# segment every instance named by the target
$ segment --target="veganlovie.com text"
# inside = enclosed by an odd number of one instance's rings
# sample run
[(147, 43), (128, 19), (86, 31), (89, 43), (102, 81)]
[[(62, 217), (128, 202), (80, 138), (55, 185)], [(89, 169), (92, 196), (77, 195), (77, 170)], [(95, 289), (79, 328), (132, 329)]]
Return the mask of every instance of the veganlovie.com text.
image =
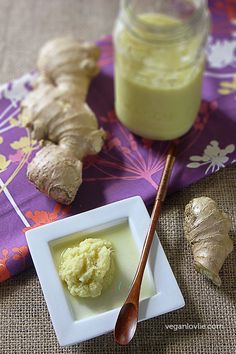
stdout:
[(165, 328), (169, 330), (177, 331), (180, 330), (214, 330), (223, 329), (223, 324), (206, 324), (196, 323), (194, 324), (187, 323), (183, 324), (165, 324)]

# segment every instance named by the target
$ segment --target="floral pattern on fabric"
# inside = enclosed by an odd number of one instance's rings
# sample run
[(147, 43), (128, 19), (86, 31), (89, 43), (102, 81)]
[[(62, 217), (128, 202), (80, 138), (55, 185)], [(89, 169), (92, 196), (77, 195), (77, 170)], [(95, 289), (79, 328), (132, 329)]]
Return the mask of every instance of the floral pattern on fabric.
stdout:
[(217, 141), (211, 141), (207, 147), (206, 147), (202, 156), (191, 156), (190, 159), (191, 161), (195, 161), (188, 164), (187, 167), (192, 168), (196, 168), (200, 167), (204, 165), (209, 165), (204, 173), (207, 174), (211, 168), (211, 172), (214, 172), (219, 170), (220, 168), (225, 167), (226, 162), (228, 162), (230, 158), (228, 155), (235, 151), (235, 145), (231, 144), (222, 149), (219, 146), (219, 142)]
[(57, 203), (54, 208), (52, 212), (47, 211), (43, 210), (37, 210), (33, 212), (29, 210), (25, 214), (27, 218), (33, 222), (33, 225), (30, 226), (23, 229), (24, 233), (26, 231), (45, 224), (50, 223), (59, 219), (59, 217), (64, 217), (69, 215), (70, 208), (69, 206), (65, 207)]

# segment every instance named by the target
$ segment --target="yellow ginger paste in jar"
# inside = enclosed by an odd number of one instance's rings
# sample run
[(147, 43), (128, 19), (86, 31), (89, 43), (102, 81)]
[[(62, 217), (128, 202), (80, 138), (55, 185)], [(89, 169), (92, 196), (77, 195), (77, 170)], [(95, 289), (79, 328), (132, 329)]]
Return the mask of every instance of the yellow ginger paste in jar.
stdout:
[(136, 33), (132, 32), (129, 27), (118, 23), (115, 32), (115, 103), (117, 115), (121, 122), (134, 133), (146, 138), (162, 140), (167, 140), (176, 138), (187, 132), (193, 124), (200, 104), (202, 80), (204, 65), (204, 53), (203, 46), (205, 45), (206, 29), (184, 39), (164, 43), (163, 39), (159, 44), (154, 42), (152, 34), (145, 32), (145, 25), (149, 25), (154, 30), (156, 26), (164, 32), (168, 26), (169, 33), (173, 27), (173, 34), (182, 24), (182, 20), (162, 14), (146, 13), (138, 16), (138, 22), (144, 25), (136, 28)]
[(110, 242), (105, 240), (93, 238), (89, 238), (79, 243), (79, 245), (72, 248), (68, 248), (61, 254), (61, 263), (59, 269), (59, 274), (61, 279), (66, 282), (69, 291), (71, 295), (85, 298), (86, 297), (96, 297), (101, 295), (102, 289), (108, 287), (112, 281), (114, 272), (114, 265), (112, 257), (112, 246)]

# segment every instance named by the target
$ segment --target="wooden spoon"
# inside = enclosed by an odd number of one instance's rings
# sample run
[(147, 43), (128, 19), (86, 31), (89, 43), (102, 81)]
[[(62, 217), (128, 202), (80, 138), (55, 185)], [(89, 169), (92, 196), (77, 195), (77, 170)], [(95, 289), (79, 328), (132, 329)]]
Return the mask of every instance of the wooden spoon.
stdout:
[(115, 341), (119, 344), (126, 345), (130, 342), (134, 335), (136, 330), (138, 320), (139, 302), (140, 292), (143, 275), (155, 231), (158, 218), (160, 214), (161, 206), (165, 198), (167, 190), (169, 178), (171, 174), (172, 168), (175, 160), (176, 146), (174, 142), (172, 142), (167, 152), (167, 156), (159, 187), (157, 193), (151, 217), (151, 222), (144, 243), (139, 263), (133, 281), (132, 285), (127, 298), (119, 313), (116, 324), (114, 333)]

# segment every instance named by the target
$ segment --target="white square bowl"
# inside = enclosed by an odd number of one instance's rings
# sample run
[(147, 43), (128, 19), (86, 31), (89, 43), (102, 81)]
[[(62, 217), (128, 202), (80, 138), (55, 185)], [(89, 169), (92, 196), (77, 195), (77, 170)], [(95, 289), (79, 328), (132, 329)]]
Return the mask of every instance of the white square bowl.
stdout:
[[(105, 206), (70, 217), (27, 231), (26, 236), (30, 251), (41, 285), (51, 318), (58, 340), (61, 346), (70, 345), (84, 341), (106, 333), (113, 330), (120, 308), (117, 308), (79, 320), (75, 319), (72, 313), (70, 305), (57, 271), (53, 258), (50, 243), (76, 233), (98, 228), (106, 228), (123, 221), (127, 220), (134, 240), (140, 253), (142, 248), (143, 242), (150, 223), (150, 217), (144, 204), (141, 198), (137, 196), (119, 201)], [(155, 235), (148, 261), (147, 268), (151, 271), (156, 291), (155, 295), (140, 301), (139, 317), (139, 321), (145, 320), (180, 308), (184, 306), (185, 302), (169, 264), (157, 235)]]

